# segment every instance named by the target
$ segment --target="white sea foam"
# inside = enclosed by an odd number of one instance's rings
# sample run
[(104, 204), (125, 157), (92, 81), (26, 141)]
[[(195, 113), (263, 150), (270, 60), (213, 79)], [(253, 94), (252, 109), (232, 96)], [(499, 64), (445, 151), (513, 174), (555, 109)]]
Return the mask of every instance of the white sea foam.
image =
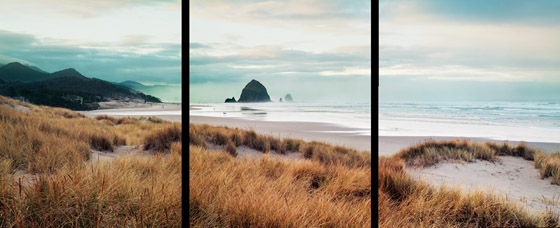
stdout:
[(491, 102), (447, 103), (408, 103), (383, 103), (379, 105), (379, 135), (386, 136), (442, 136), (465, 137), (483, 137), (502, 140), (545, 142), (560, 142), (560, 104), (545, 102)]

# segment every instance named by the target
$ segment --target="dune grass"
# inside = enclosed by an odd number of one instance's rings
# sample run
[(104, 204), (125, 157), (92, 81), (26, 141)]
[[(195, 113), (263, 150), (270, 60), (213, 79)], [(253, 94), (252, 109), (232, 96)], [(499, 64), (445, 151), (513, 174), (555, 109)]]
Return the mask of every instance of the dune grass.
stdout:
[(504, 198), (496, 196), (493, 192), (485, 192), (477, 191), (466, 194), (461, 194), (461, 189), (444, 187), (437, 188), (430, 186), (426, 182), (412, 179), (404, 170), (405, 165), (418, 166), (430, 166), (446, 160), (473, 162), (477, 159), (498, 162), (500, 156), (512, 156), (521, 157), (527, 160), (534, 160), (535, 167), (541, 170), (541, 177), (551, 177), (551, 183), (558, 184), (558, 169), (560, 162), (560, 152), (549, 155), (539, 150), (528, 147), (524, 142), (512, 147), (507, 143), (498, 143), (490, 142), (478, 143), (465, 140), (453, 140), (437, 141), (429, 140), (403, 150), (391, 157), (380, 157), (378, 170), (379, 174), (378, 191), (379, 227), (560, 227), (559, 215), (548, 210), (538, 215), (532, 214)]
[[(191, 227), (371, 227), (371, 155), (367, 152), (360, 152), (350, 149), (317, 142), (307, 142), (295, 139), (281, 139), (266, 135), (257, 134), (254, 130), (246, 130), (190, 124), (189, 129), (189, 214)], [(285, 160), (268, 156), (272, 152), (281, 154), (292, 153), (303, 153), (305, 148), (311, 148), (312, 152), (306, 159), (294, 160)], [(237, 147), (242, 145), (266, 153), (259, 159), (253, 159), (237, 156)], [(209, 150), (211, 144), (225, 146), (223, 150)]]
[(151, 135), (146, 136), (144, 142), (144, 150), (153, 150), (161, 152), (171, 149), (171, 143), (178, 142), (182, 140), (181, 129), (180, 124), (176, 124), (169, 127), (162, 129), (156, 131)]
[(475, 191), (468, 194), (462, 194), (460, 189), (444, 187), (436, 188), (429, 185), (425, 182), (412, 179), (404, 170), (405, 161), (397, 155), (392, 157), (380, 157), (378, 171), (378, 193), (379, 227), (556, 227), (560, 226), (558, 216), (548, 212), (536, 215), (530, 213), (513, 203), (490, 192)]
[(405, 161), (410, 165), (423, 166), (430, 166), (445, 160), (455, 160), (473, 162), (477, 159), (490, 161), (494, 162), (499, 160), (497, 156), (509, 156), (520, 157), (534, 162), (535, 167), (540, 171), (541, 178), (549, 178), (552, 184), (560, 185), (560, 151), (549, 155), (544, 152), (534, 148), (528, 147), (525, 143), (521, 142), (516, 146), (510, 146), (507, 142), (501, 143), (489, 142), (479, 143), (466, 140), (453, 139), (453, 140), (436, 141), (430, 140), (405, 149), (395, 155)]
[(263, 153), (275, 152), (280, 154), (293, 153), (302, 153), (304, 158), (317, 161), (323, 164), (338, 164), (350, 167), (371, 167), (371, 152), (362, 152), (352, 149), (339, 146), (335, 146), (316, 141), (308, 142), (298, 139), (294, 139), (286, 138), (282, 139), (268, 135), (257, 134), (254, 130), (244, 130), (236, 128), (210, 126), (206, 124), (200, 125), (189, 123), (189, 144), (206, 147), (210, 144), (221, 145), (227, 145), (228, 141), (232, 141), (235, 147), (244, 146), (254, 149)]
[(257, 160), (242, 158), (236, 158), (223, 151), (211, 151), (195, 145), (189, 145), (189, 215), (191, 227), (370, 227), (371, 217), (371, 171), (369, 167), (351, 168), (341, 165), (326, 165), (319, 162), (310, 160), (288, 161), (272, 158), (266, 155)]
[[(181, 125), (168, 123), (157, 119), (145, 119), (100, 117), (93, 119), (66, 109), (32, 105), (0, 96), (0, 158), (0, 227), (181, 227), (181, 162), (182, 150), (180, 137), (160, 137), (168, 128), (175, 132), (181, 132)], [(120, 145), (142, 145), (151, 143), (150, 139), (154, 139), (170, 153), (144, 156), (123, 156), (110, 161), (102, 161), (90, 162), (91, 149), (110, 151)], [(27, 107), (19, 110), (13, 107)]]

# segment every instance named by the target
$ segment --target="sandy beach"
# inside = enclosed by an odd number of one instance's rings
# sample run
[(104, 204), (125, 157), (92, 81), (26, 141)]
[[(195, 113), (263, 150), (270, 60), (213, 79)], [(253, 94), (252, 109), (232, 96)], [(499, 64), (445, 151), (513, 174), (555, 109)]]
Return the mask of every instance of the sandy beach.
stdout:
[(81, 111), (81, 113), (89, 117), (94, 117), (100, 115), (106, 115), (116, 117), (118, 118), (126, 116), (135, 117), (139, 117), (143, 116), (147, 117), (152, 116), (160, 118), (168, 121), (175, 122), (181, 122), (182, 104), (162, 103), (140, 103), (136, 102), (114, 101), (110, 101), (108, 102), (100, 102), (100, 109), (91, 111)]
[(307, 141), (319, 141), (335, 145), (347, 146), (347, 147), (365, 151), (371, 151), (371, 136), (351, 134), (345, 132), (354, 130), (352, 129), (330, 124), (311, 122), (291, 122), (269, 121), (251, 121), (237, 118), (217, 117), (211, 117), (195, 116), (189, 115), (189, 123), (202, 124), (207, 124), (217, 126), (225, 126), (243, 129), (252, 129), (259, 133), (266, 134), (283, 138), (298, 138)]

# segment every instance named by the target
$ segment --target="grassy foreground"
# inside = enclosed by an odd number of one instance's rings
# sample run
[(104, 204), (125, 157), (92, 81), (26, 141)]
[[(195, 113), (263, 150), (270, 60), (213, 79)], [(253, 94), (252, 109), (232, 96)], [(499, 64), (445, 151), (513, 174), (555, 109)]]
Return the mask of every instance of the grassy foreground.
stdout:
[(468, 194), (462, 194), (460, 189), (443, 187), (435, 188), (422, 181), (414, 180), (405, 171), (405, 165), (420, 166), (430, 166), (444, 160), (459, 160), (471, 162), (477, 159), (492, 161), (499, 161), (498, 156), (515, 156), (534, 161), (535, 167), (539, 169), (542, 177), (551, 177), (552, 184), (558, 184), (560, 164), (560, 157), (558, 153), (550, 155), (522, 144), (514, 147), (505, 143), (501, 144), (489, 142), (483, 143), (476, 143), (465, 140), (450, 140), (446, 141), (430, 141), (405, 149), (391, 157), (379, 157), (378, 178), (378, 201), (379, 217), (378, 226), (383, 227), (560, 227), (559, 215), (553, 213), (549, 211), (538, 215), (532, 214), (501, 197), (496, 196), (491, 192), (475, 192)]
[[(181, 227), (181, 174), (182, 152), (180, 135), (182, 125), (169, 123), (158, 119), (112, 118), (108, 117), (88, 118), (78, 113), (66, 109), (32, 105), (0, 96), (0, 158), (0, 227)], [(112, 160), (91, 162), (90, 158), (91, 150), (112, 151), (122, 145), (136, 145), (164, 152), (146, 156), (125, 155)]]
[[(189, 214), (191, 227), (371, 227), (371, 154), (341, 147), (321, 143), (290, 139), (281, 139), (257, 134), (253, 131), (189, 124)], [(280, 153), (302, 153), (304, 159), (290, 160), (274, 158), (266, 154), (262, 158), (254, 159), (237, 156), (237, 150), (241, 145), (266, 153), (273, 151)], [(224, 150), (209, 150), (211, 144), (224, 146)]]

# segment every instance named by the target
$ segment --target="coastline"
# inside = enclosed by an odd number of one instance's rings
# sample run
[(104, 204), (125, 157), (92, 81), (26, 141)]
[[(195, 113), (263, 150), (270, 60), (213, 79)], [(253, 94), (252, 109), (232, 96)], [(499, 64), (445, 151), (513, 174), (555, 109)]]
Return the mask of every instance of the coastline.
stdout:
[[(378, 136), (378, 156), (390, 156), (400, 151), (401, 150), (425, 141), (429, 139), (439, 140), (458, 139), (467, 139), (471, 141), (478, 142), (483, 142), (487, 141), (494, 142), (503, 142), (507, 141), (510, 145), (516, 145), (522, 141), (506, 140), (502, 140), (480, 137), (455, 137), (433, 136)], [(556, 143), (550, 142), (538, 142), (524, 141), (528, 146), (540, 149), (549, 154), (556, 151), (560, 150), (560, 142)]]
[(155, 117), (172, 122), (177, 122), (181, 123), (182, 109), (182, 104), (172, 103), (150, 103), (152, 102), (144, 103), (135, 102), (115, 101), (111, 101), (107, 102), (100, 102), (100, 109), (89, 111), (78, 111), (81, 113), (89, 117), (93, 117), (101, 115), (106, 115), (118, 118), (125, 117), (139, 117), (143, 116), (147, 117), (151, 116)]
[(236, 118), (224, 117), (215, 117), (197, 116), (189, 115), (189, 122), (196, 124), (207, 124), (217, 126), (224, 126), (243, 129), (252, 129), (259, 133), (270, 135), (282, 138), (294, 138), (301, 139), (305, 141), (319, 141), (335, 145), (343, 146), (363, 151), (371, 152), (371, 136), (367, 135), (359, 135), (346, 132), (356, 130), (331, 124), (312, 122), (296, 122), (274, 121), (268, 121), (248, 120)]

